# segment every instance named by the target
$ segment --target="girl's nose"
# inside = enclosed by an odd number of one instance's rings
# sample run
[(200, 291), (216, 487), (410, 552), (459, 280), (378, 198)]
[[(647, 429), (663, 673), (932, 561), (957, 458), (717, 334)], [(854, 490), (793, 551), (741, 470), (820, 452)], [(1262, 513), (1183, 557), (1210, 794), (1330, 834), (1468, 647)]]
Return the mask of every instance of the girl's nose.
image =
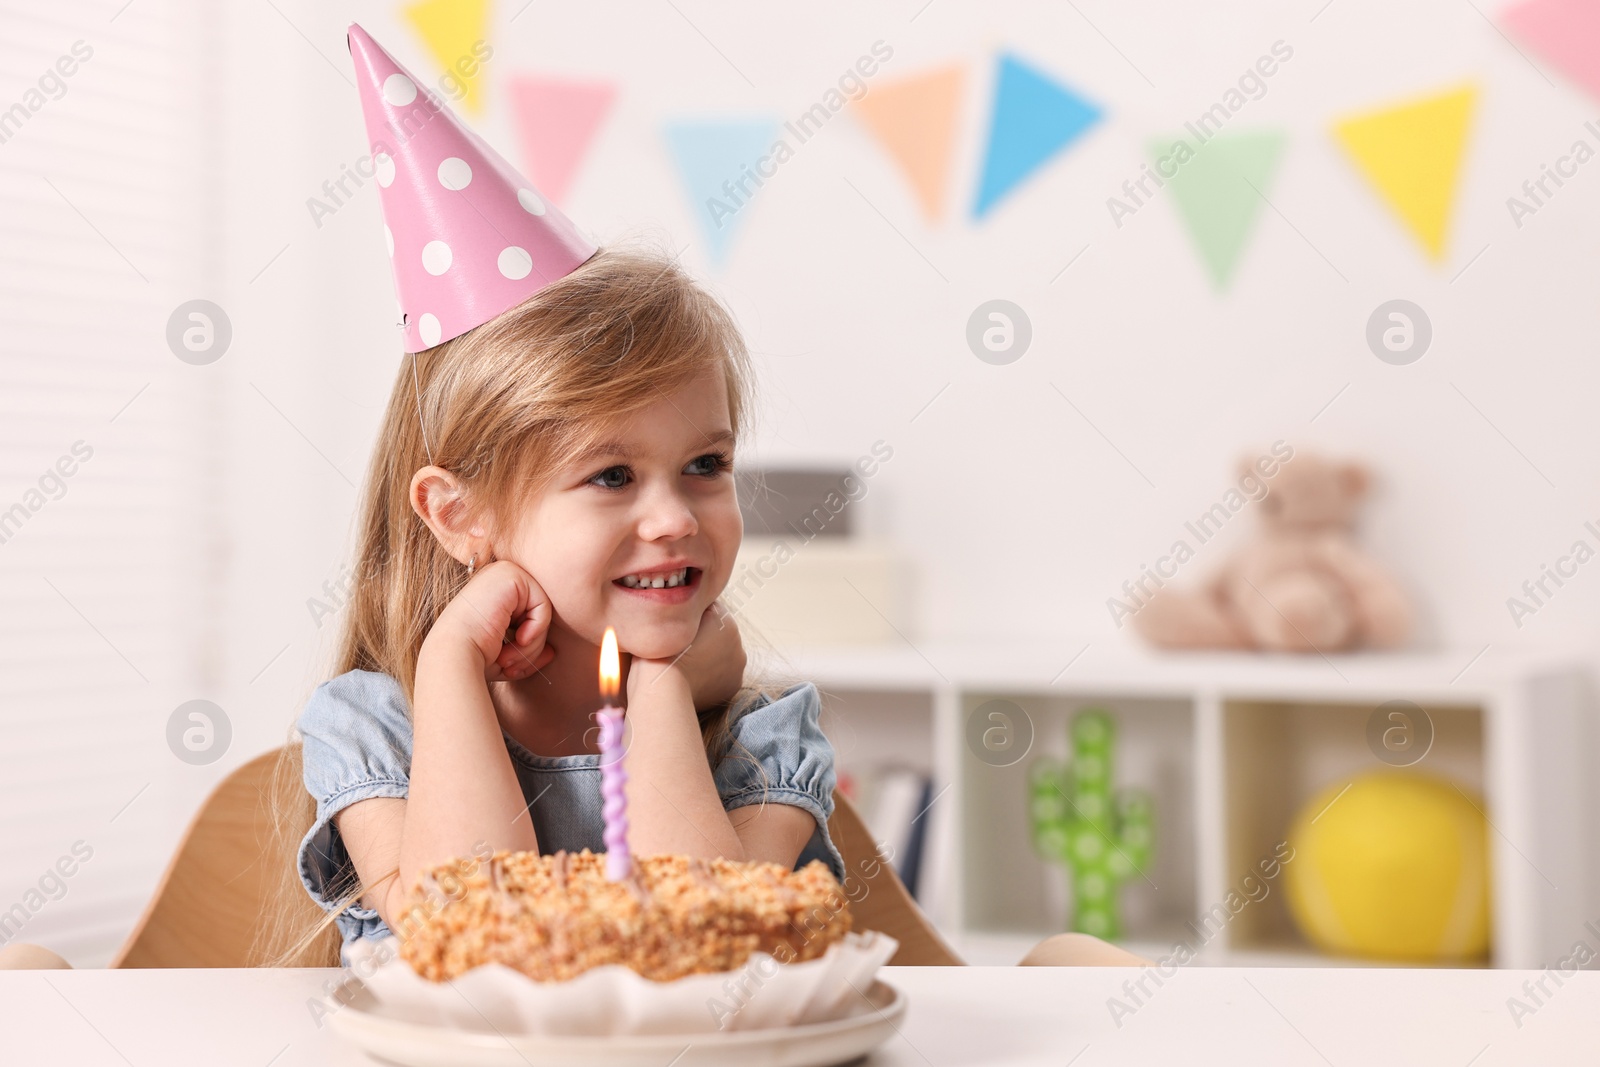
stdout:
[(682, 495), (670, 489), (661, 488), (644, 496), (638, 530), (640, 537), (646, 541), (680, 539), (694, 535), (698, 530), (698, 523), (693, 510)]

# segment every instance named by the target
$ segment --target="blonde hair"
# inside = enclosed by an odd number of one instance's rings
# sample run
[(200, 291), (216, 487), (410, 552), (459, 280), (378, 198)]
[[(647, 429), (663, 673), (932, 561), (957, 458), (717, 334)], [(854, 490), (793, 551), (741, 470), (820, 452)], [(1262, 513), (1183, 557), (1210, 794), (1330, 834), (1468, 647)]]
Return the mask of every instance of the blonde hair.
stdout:
[[(752, 405), (753, 381), (749, 355), (730, 312), (663, 252), (609, 247), (512, 309), (465, 334), (402, 361), (368, 469), (356, 540), (354, 578), (334, 673), (361, 670), (387, 673), (400, 683), (410, 704), (421, 645), (442, 611), (467, 581), (466, 569), (448, 553), (412, 509), (409, 486), (415, 471), (432, 463), (456, 475), (487, 514), (509, 514), (539, 491), (554, 465), (596, 438), (607, 422), (636, 411), (710, 371), (721, 369), (734, 435), (746, 436)], [(315, 819), (315, 803), (303, 788), (300, 744), (286, 745), (273, 786), (280, 855), (287, 854), (285, 890), (304, 894), (292, 865), (299, 840)], [(283, 931), (268, 932), (266, 954), (274, 965), (337, 965), (338, 942), (329, 936), (334, 919), (371, 887), (355, 886), (315, 930), (286, 949)], [(731, 746), (730, 710), (751, 695), (776, 688), (770, 683), (747, 685), (732, 701), (697, 713), (707, 758), (714, 772)]]

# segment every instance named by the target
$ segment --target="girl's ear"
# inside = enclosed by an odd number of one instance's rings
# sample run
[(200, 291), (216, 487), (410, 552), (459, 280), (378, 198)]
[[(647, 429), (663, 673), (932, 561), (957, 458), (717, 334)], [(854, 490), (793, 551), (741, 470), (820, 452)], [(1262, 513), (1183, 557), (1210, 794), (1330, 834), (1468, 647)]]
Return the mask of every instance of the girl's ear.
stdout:
[(418, 470), (410, 483), (409, 499), (413, 509), (451, 556), (464, 564), (476, 553), (481, 564), (488, 561), (488, 542), (481, 519), (473, 513), (465, 487), (455, 475), (439, 467), (429, 465)]

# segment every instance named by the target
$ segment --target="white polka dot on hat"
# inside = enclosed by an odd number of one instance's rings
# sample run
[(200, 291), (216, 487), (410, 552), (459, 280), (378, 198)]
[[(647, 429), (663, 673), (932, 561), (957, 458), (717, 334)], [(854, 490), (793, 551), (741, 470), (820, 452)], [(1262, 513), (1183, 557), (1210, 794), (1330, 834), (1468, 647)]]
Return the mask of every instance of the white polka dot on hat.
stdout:
[(467, 128), (442, 101), (356, 24), (348, 32), (383, 217), (384, 239), (401, 309), (405, 351), (417, 352), (448, 341), (510, 310), (544, 287), (575, 270), (597, 251), (597, 246), (494, 149)]

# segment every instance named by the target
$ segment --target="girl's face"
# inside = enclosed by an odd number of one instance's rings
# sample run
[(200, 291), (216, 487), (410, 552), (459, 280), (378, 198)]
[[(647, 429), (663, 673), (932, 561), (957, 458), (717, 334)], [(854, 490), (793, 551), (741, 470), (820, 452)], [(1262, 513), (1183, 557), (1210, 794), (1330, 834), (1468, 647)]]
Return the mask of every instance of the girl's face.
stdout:
[(723, 376), (719, 369), (607, 426), (595, 447), (559, 466), (547, 486), (516, 519), (510, 541), (496, 546), (496, 554), (526, 569), (551, 599), (558, 644), (561, 629), (597, 645), (608, 625), (615, 628), (621, 650), (646, 659), (674, 658), (693, 641), (702, 615), (727, 584), (743, 531), (731, 470), (734, 444)]

